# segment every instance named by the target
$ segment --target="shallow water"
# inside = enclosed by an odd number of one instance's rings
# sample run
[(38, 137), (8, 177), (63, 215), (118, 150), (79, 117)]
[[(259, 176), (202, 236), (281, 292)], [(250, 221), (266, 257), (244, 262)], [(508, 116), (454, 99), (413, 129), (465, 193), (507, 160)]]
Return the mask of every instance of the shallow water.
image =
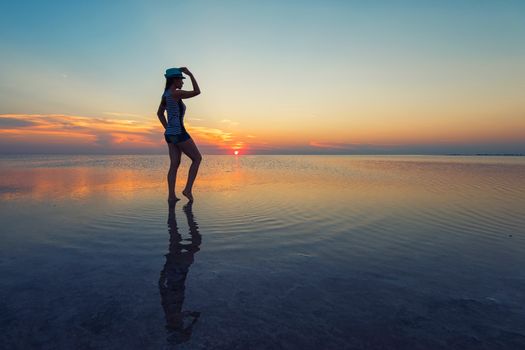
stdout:
[[(188, 207), (182, 199), (171, 212), (168, 208), (165, 178), (168, 161), (167, 156), (0, 156), (0, 273), (1, 344), (9, 349), (489, 349), (525, 348), (525, 157), (343, 156), (205, 156), (194, 191), (196, 201)], [(177, 191), (180, 195), (189, 164), (185, 158), (178, 173)]]

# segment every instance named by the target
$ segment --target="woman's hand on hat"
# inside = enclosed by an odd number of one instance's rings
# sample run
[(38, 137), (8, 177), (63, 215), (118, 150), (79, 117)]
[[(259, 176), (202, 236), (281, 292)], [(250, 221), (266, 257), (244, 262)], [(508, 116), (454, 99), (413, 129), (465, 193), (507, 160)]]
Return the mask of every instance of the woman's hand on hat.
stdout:
[(188, 75), (189, 75), (193, 74), (186, 68), (188, 67), (180, 67), (180, 69), (179, 67), (180, 71)]

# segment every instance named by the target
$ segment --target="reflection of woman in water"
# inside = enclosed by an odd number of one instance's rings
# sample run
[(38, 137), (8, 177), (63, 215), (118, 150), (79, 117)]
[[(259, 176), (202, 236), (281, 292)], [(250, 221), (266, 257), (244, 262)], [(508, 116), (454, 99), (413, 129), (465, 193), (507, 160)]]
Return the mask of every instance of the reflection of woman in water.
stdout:
[(169, 252), (166, 256), (166, 262), (160, 274), (159, 287), (161, 298), (161, 303), (165, 313), (166, 323), (167, 328), (174, 331), (172, 335), (175, 342), (180, 343), (184, 342), (190, 339), (193, 326), (197, 320), (200, 314), (199, 312), (186, 311), (182, 311), (183, 304), (185, 296), (185, 284), (187, 275), (190, 267), (194, 260), (194, 254), (200, 250), (201, 238), (197, 224), (193, 216), (192, 207), (192, 203), (190, 202), (182, 208), (186, 216), (189, 228), (190, 238), (184, 240), (179, 233), (175, 215), (175, 206), (169, 206), (168, 224), (170, 237)]
[[(171, 204), (175, 203), (178, 199), (175, 194), (175, 184), (177, 172), (181, 158), (181, 153), (186, 154), (192, 161), (189, 171), (186, 186), (182, 193), (191, 201), (193, 200), (192, 189), (202, 157), (197, 147), (192, 139), (185, 129), (183, 121), (186, 107), (182, 100), (196, 96), (200, 94), (200, 89), (192, 73), (185, 67), (167, 69), (165, 74), (166, 80), (166, 85), (157, 113), (159, 119), (165, 129), (164, 136), (169, 148), (170, 162), (170, 167), (167, 177), (169, 194), (168, 201)], [(189, 91), (181, 90), (185, 78), (182, 73), (187, 74), (191, 79), (193, 87), (193, 91)], [(166, 109), (168, 117), (167, 122), (164, 112)]]

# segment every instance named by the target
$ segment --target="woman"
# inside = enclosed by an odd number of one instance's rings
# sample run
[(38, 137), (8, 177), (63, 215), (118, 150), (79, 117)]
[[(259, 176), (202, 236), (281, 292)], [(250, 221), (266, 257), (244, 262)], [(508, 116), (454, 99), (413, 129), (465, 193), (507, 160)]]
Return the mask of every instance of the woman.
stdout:
[[(167, 177), (169, 194), (168, 201), (171, 204), (180, 199), (175, 196), (175, 184), (178, 167), (180, 165), (181, 153), (186, 154), (192, 161), (188, 174), (188, 179), (185, 188), (182, 193), (191, 201), (193, 201), (192, 189), (202, 157), (197, 147), (192, 139), (185, 129), (183, 121), (186, 107), (182, 100), (196, 96), (200, 94), (200, 90), (196, 81), (192, 73), (185, 67), (167, 69), (165, 74), (166, 80), (166, 86), (157, 113), (159, 119), (165, 129), (164, 136), (169, 148), (170, 162), (170, 166)], [(191, 79), (193, 87), (193, 91), (189, 91), (181, 90), (185, 78), (182, 73), (188, 75)], [(166, 109), (168, 117), (167, 122), (164, 113)]]

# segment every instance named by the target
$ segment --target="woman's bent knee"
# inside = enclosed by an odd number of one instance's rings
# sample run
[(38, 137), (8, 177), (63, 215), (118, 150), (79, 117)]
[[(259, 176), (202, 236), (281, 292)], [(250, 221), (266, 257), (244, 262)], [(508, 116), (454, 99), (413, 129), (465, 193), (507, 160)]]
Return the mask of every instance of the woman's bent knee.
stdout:
[(193, 162), (200, 163), (202, 160), (202, 156), (200, 155), (197, 156), (192, 159)]

